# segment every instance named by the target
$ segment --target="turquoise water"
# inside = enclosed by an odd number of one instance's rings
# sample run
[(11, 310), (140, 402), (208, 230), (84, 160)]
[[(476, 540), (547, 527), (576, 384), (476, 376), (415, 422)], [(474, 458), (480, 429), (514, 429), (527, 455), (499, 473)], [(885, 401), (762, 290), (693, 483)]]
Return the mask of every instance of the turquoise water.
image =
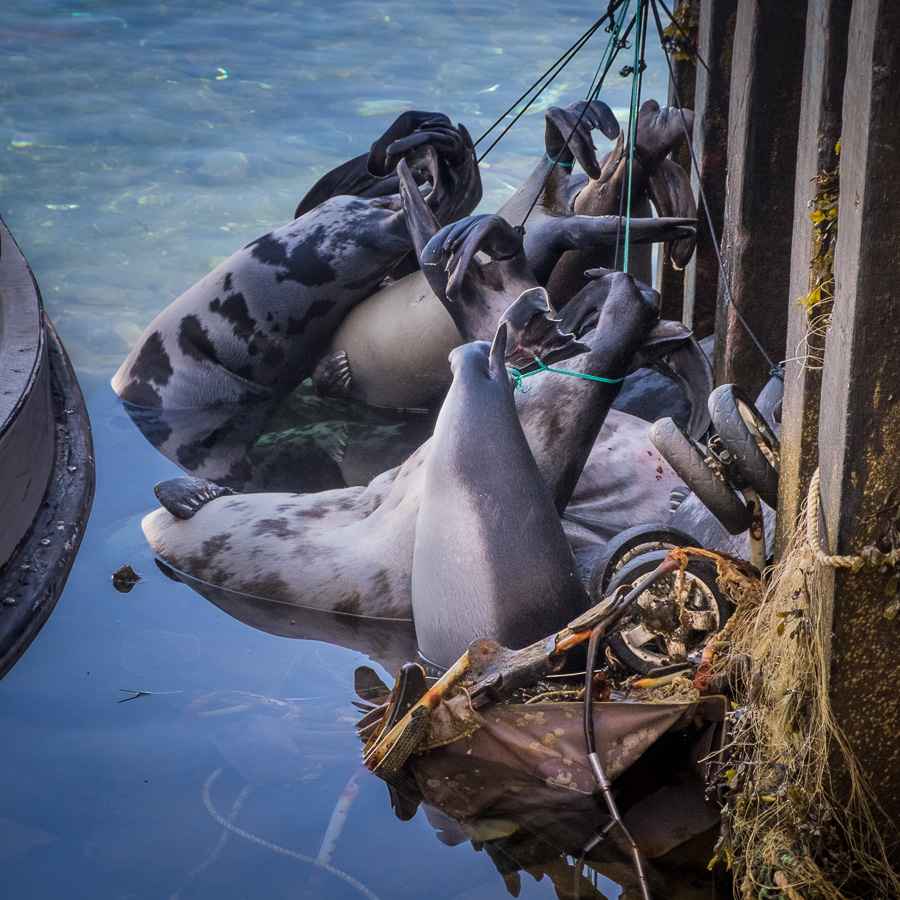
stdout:
[[(273, 0), (120, 3), (5, 0), (0, 18), (0, 210), (36, 273), (46, 306), (73, 360), (92, 415), (98, 480), (93, 512), (78, 560), (55, 612), (26, 655), (0, 684), (2, 897), (6, 898), (398, 898), (494, 898), (512, 892), (476, 841), (446, 846), (421, 810), (409, 823), (394, 818), (384, 784), (360, 768), (360, 747), (354, 731), (353, 671), (369, 658), (355, 649), (256, 631), (160, 573), (140, 532), (140, 518), (154, 506), (153, 484), (180, 471), (145, 441), (112, 394), (108, 381), (150, 318), (214, 265), (246, 242), (288, 220), (299, 198), (324, 171), (361, 151), (405, 108), (438, 109), (478, 135), (599, 16), (600, 6), (585, 3), (357, 2), (307, 3)], [(603, 32), (488, 157), (483, 208), (494, 209), (520, 184), (543, 149), (543, 108), (583, 97), (603, 47)], [(522, 873), (519, 897), (617, 897), (621, 889), (601, 875), (583, 879), (564, 855)], [(709, 896), (701, 876), (675, 864), (670, 896)], [(656, 52), (644, 80), (645, 95), (664, 100), (664, 68)], [(109, 576), (126, 562), (143, 576), (133, 592), (117, 593)], [(628, 106), (629, 83), (616, 76), (603, 96), (618, 111)], [(342, 828), (322, 843), (342, 794), (350, 802)], [(359, 885), (303, 861), (320, 853)], [(628, 879), (629, 866), (621, 861), (608, 867), (610, 879)], [(243, 833), (225, 831), (209, 806)]]

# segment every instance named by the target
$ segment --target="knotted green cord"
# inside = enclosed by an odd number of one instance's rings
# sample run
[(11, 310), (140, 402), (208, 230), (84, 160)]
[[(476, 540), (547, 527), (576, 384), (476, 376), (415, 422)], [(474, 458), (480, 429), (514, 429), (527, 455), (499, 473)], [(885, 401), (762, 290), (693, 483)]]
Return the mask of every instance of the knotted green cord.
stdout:
[(523, 379), (542, 372), (551, 372), (608, 384), (616, 384), (624, 381), (624, 376), (619, 378), (609, 378), (564, 370), (547, 366), (536, 356), (534, 360), (538, 367), (535, 371), (524, 373), (511, 367), (506, 368), (515, 381), (516, 389), (524, 393), (528, 391), (522, 384)]
[(636, 29), (634, 70), (632, 74), (632, 91), (629, 120), (627, 199), (625, 233), (623, 271), (627, 272), (629, 263), (631, 214), (631, 197), (634, 149), (637, 127), (638, 108), (640, 89), (641, 63), (643, 59), (643, 43), (642, 16), (644, 0), (639, 0), (636, 13)]

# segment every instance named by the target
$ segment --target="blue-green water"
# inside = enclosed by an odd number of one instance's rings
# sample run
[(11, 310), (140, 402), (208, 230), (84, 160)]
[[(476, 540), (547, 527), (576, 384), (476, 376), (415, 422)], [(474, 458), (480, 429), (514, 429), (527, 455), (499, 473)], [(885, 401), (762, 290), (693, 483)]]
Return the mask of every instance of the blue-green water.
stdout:
[[(74, 363), (92, 415), (98, 480), (93, 512), (78, 560), (54, 614), (25, 656), (0, 685), (0, 730), (3, 752), (0, 798), (2, 898), (338, 898), (362, 896), (359, 886), (221, 827), (203, 799), (206, 785), (211, 805), (246, 833), (304, 856), (316, 856), (342, 792), (353, 798), (329, 861), (380, 898), (494, 898), (509, 893), (493, 861), (470, 842), (446, 847), (421, 810), (410, 823), (394, 818), (383, 782), (361, 769), (351, 677), (365, 655), (339, 646), (266, 634), (237, 621), (158, 571), (140, 532), (140, 518), (155, 505), (151, 487), (179, 470), (144, 441), (111, 392), (108, 381), (151, 317), (225, 256), (289, 218), (298, 200), (324, 171), (361, 151), (405, 108), (438, 109), (479, 135), (603, 11), (596, 4), (539, 0), (522, 7), (512, 2), (295, 2), (291, 0), (140, 2), (5, 0), (0, 16), (0, 210), (35, 271), (46, 304)], [(583, 97), (605, 44), (603, 31), (486, 160), (484, 210), (496, 208), (526, 176), (543, 147), (543, 108)], [(621, 889), (598, 875), (593, 888), (562, 860), (522, 875), (519, 897), (617, 897)], [(109, 576), (127, 562), (143, 576), (131, 594), (115, 592)], [(656, 52), (644, 81), (645, 95), (664, 100), (664, 69)], [(629, 83), (617, 76), (603, 95), (617, 111), (628, 106)], [(687, 898), (709, 894), (688, 870), (669, 889)], [(607, 874), (628, 879), (628, 864), (620, 863)], [(153, 692), (123, 704), (124, 690)]]

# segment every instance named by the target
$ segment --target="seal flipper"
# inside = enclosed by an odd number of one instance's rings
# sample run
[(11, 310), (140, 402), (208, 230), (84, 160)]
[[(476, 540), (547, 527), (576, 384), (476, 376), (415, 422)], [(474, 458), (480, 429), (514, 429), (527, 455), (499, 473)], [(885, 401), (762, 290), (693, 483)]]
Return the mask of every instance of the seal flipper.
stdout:
[(545, 289), (540, 286), (523, 292), (504, 314), (500, 324), (507, 327), (505, 351), (505, 364), (521, 372), (535, 371), (537, 358), (544, 364), (550, 364), (590, 351), (588, 346), (576, 340), (573, 334), (561, 331), (560, 320), (555, 316)]
[(401, 159), (397, 166), (398, 185), (408, 230), (414, 245), (417, 258), (421, 260), (424, 249), (433, 236), (440, 230), (441, 226), (438, 220), (425, 201), (405, 160)]
[(237, 493), (230, 488), (218, 485), (206, 479), (194, 477), (179, 477), (158, 483), (154, 488), (154, 492), (161, 505), (172, 515), (181, 519), (190, 519), (207, 503), (219, 497), (233, 495)]
[(646, 366), (675, 381), (684, 390), (692, 412), (686, 430), (694, 440), (700, 440), (710, 425), (707, 401), (713, 387), (713, 373), (708, 359), (693, 334), (683, 323), (662, 319), (653, 329), (635, 358), (632, 370)]
[[(483, 252), (494, 260), (512, 260), (522, 252), (522, 233), (496, 214), (469, 217), (446, 227), (436, 234), (425, 247), (421, 255), (422, 268), (431, 287), (442, 302), (455, 301), (461, 296), (467, 277), (473, 277), (477, 267), (470, 267), (478, 252)], [(523, 253), (518, 277), (526, 277), (530, 272)]]
[(314, 389), (319, 397), (344, 400), (351, 399), (352, 395), (352, 374), (349, 359), (345, 350), (337, 350), (323, 356), (319, 361), (311, 377)]
[[(589, 249), (614, 246), (617, 242), (624, 243), (625, 229), (625, 219), (618, 216), (576, 215), (546, 219), (530, 232), (526, 244), (526, 251), (530, 265), (539, 283), (546, 285), (549, 281), (555, 265), (565, 251)], [(631, 242), (637, 244), (651, 243), (681, 239), (689, 240), (692, 249), (696, 231), (696, 218), (664, 218), (632, 218), (629, 231)]]
[[(648, 195), (660, 217), (681, 216), (695, 218), (698, 213), (690, 182), (689, 176), (681, 166), (669, 159), (663, 159), (655, 170), (650, 173), (648, 184)], [(667, 243), (666, 251), (676, 269), (683, 269), (692, 255), (696, 242), (696, 236)]]
[(591, 130), (597, 128), (609, 139), (616, 139), (620, 133), (619, 123), (609, 106), (601, 100), (577, 101), (564, 108), (552, 107), (545, 112), (545, 146), (548, 158), (559, 165), (569, 168), (576, 159), (591, 179), (601, 178), (601, 167), (597, 159), (596, 150), (591, 135)]

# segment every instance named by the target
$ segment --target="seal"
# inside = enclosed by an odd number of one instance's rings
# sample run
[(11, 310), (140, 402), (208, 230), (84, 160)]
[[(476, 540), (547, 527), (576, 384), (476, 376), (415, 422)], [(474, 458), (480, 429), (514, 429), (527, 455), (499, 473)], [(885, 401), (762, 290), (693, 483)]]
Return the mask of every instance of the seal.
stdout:
[[(334, 196), (320, 203), (299, 218), (254, 241), (227, 259), (161, 312), (148, 327), (111, 382), (119, 397), (138, 406), (172, 409), (249, 402), (284, 397), (311, 372), (331, 336), (351, 308), (370, 294), (413, 249), (399, 199)], [(402, 156), (425, 174), (430, 186), (424, 202), (439, 220), (474, 207), (482, 195), (472, 140), (463, 127), (448, 130), (442, 123), (433, 131), (416, 132), (386, 145), (382, 167)]]
[[(350, 399), (376, 406), (403, 409), (429, 409), (439, 404), (451, 381), (447, 359), (451, 349), (477, 337), (460, 329), (431, 271), (441, 257), (433, 248), (423, 269), (384, 288), (354, 308), (341, 325), (313, 374), (313, 383), (321, 396)], [(605, 105), (594, 101), (586, 107), (591, 114), (579, 119), (584, 101), (563, 110), (552, 108), (547, 115), (547, 154), (520, 190), (497, 214), (508, 222), (522, 217), (537, 197), (524, 239), (517, 242), (525, 255), (514, 260), (515, 267), (483, 265), (479, 281), (491, 330), (480, 332), (478, 339), (493, 333), (503, 309), (496, 306), (499, 298), (514, 299), (526, 283), (544, 284), (562, 255), (573, 248), (593, 247), (594, 253), (615, 246), (624, 230), (618, 216), (575, 216), (570, 205), (588, 179), (570, 175), (571, 170), (554, 164), (551, 159), (564, 157), (562, 133), (572, 133), (573, 152), (586, 169), (601, 177), (589, 131), (604, 119)], [(460, 279), (473, 276), (470, 261), (478, 251), (495, 260), (511, 261), (510, 242), (499, 227), (483, 228), (466, 224), (443, 240), (452, 251), (463, 240), (467, 251), (454, 254)], [(440, 226), (423, 201), (411, 179), (397, 168), (407, 221), (420, 256)], [(638, 243), (693, 237), (695, 220), (683, 218), (648, 218), (632, 221), (632, 239)]]
[[(636, 128), (633, 167), (629, 175), (629, 154), (620, 137), (619, 144), (601, 161), (602, 177), (588, 181), (574, 198), (572, 209), (576, 215), (601, 216), (617, 213), (623, 208), (623, 197), (630, 187), (632, 216), (646, 216), (651, 202), (660, 217), (678, 216), (696, 218), (697, 212), (689, 177), (683, 168), (667, 156), (685, 140), (685, 127), (690, 132), (694, 117), (693, 111), (661, 107), (651, 98), (641, 105)], [(592, 268), (616, 266), (617, 256), (578, 249), (574, 249), (557, 258), (552, 273), (545, 282), (556, 307), (560, 308), (586, 284), (585, 270)], [(665, 251), (676, 268), (684, 268), (693, 252), (696, 237), (690, 236), (666, 245)], [(633, 255), (634, 263), (628, 267), (638, 279), (646, 283), (652, 282), (649, 253), (639, 251)]]
[[(460, 657), (474, 638), (486, 636), (516, 650), (560, 629), (584, 610), (588, 601), (551, 495), (536, 464), (518, 417), (505, 357), (507, 326), (501, 323), (493, 343), (470, 342), (452, 351), (450, 359), (454, 380), (439, 413), (428, 461), (417, 521), (411, 584), (413, 616), (420, 653), (430, 662), (445, 669)], [(549, 354), (541, 347), (534, 348), (541, 359)], [(519, 361), (517, 371), (526, 371)]]
[[(310, 607), (372, 616), (402, 618), (411, 616), (411, 585), (415, 531), (432, 439), (420, 446), (403, 464), (374, 478), (367, 486), (309, 494), (267, 493), (221, 496), (205, 503), (197, 495), (214, 489), (207, 486), (187, 488), (182, 478), (160, 490), (166, 505), (145, 517), (142, 528), (151, 546), (170, 566), (202, 581), (259, 596)], [(591, 495), (604, 495), (610, 478), (617, 483), (623, 478), (622, 466), (604, 448), (602, 427), (623, 378), (658, 319), (658, 294), (639, 290), (630, 276), (616, 274), (593, 280), (567, 314), (561, 329), (576, 334), (591, 350), (570, 363), (571, 370), (613, 380), (595, 381), (551, 373), (532, 376), (528, 393), (516, 391), (515, 400), (522, 428), (558, 514), (567, 506), (587, 460), (592, 482), (580, 488), (586, 508)], [(628, 481), (629, 501), (640, 521), (653, 521), (668, 514), (669, 481)], [(180, 518), (168, 511), (176, 503), (182, 513), (195, 509), (190, 518)], [(594, 547), (601, 549), (605, 541), (598, 537)], [(656, 453), (646, 436), (643, 445)]]

